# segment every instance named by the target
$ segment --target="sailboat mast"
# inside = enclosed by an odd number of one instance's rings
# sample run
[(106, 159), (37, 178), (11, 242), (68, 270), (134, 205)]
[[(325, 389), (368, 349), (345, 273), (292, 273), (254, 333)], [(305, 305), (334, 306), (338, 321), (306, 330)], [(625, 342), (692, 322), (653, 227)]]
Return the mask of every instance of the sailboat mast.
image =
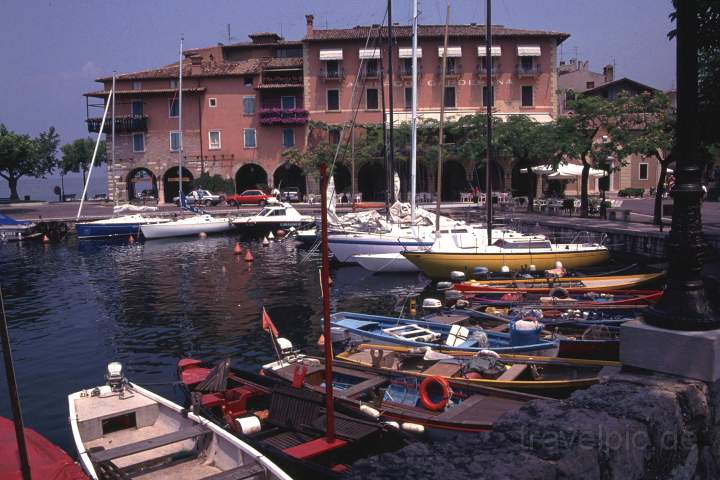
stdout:
[(4, 358), (5, 368), (10, 396), (18, 451), (23, 480), (31, 480), (31, 472), (22, 416), (21, 408), (10, 343), (7, 320), (5, 313), (2, 290), (0, 287), (0, 336), (2, 340), (2, 347)]
[(442, 169), (444, 141), (444, 124), (445, 102), (445, 89), (448, 47), (449, 15), (450, 17), (450, 4), (448, 1), (447, 8), (444, 35), (443, 53), (441, 71), (441, 103), (440, 112), (439, 133), (438, 156), (436, 197), (436, 232), (440, 231), (440, 218), (442, 187)]
[(327, 166), (323, 163), (320, 168), (321, 172), (321, 233), (322, 255), (321, 284), (323, 307), (323, 324), (325, 367), (326, 405), (326, 414), (327, 420), (326, 437), (329, 444), (335, 441), (335, 428), (332, 367), (333, 363), (332, 340), (330, 312), (330, 292), (329, 271), (330, 267), (328, 237), (328, 222), (327, 191), (328, 183)]
[[(392, 50), (393, 46), (392, 19), (392, 0), (388, 0), (387, 4), (388, 22), (387, 52), (388, 70), (388, 87), (389, 91), (388, 95), (389, 103), (389, 148), (388, 161), (391, 177), (395, 169), (394, 160), (394, 140), (393, 136), (394, 118), (393, 71)], [(393, 198), (394, 201), (399, 201), (399, 198)], [(394, 188), (392, 190), (394, 193)]]
[[(111, 152), (110, 173), (111, 177), (114, 176), (113, 171), (115, 167), (115, 126), (115, 106), (116, 104), (115, 99), (115, 95), (113, 94), (112, 98), (111, 115)], [(116, 205), (118, 200), (117, 197), (117, 191), (115, 179), (113, 177), (112, 181), (113, 189), (113, 199)], [(114, 93), (116, 85), (116, 73), (117, 72), (113, 71), (112, 82), (112, 89)]]
[(417, 63), (418, 5), (418, 0), (413, 0), (412, 53), (412, 94), (411, 117), (411, 176), (410, 180), (411, 188), (411, 225), (415, 226), (416, 216), (416, 190), (417, 138)]
[(182, 35), (180, 41), (179, 64), (178, 98), (178, 122), (179, 138), (178, 161), (178, 192), (179, 204), (182, 205), (183, 190), (182, 183), (183, 176), (182, 171), (183, 143), (182, 114), (182, 90), (183, 68), (183, 38)]
[(487, 117), (487, 149), (486, 176), (485, 180), (486, 186), (486, 214), (487, 238), (488, 244), (492, 244), (492, 211), (493, 207), (492, 196), (491, 173), (492, 157), (492, 106), (494, 99), (492, 81), (492, 68), (491, 45), (492, 40), (491, 27), (491, 0), (486, 0), (486, 81), (487, 97), (486, 101)]
[[(380, 55), (379, 69), (380, 87), (380, 93), (382, 116), (383, 149), (384, 164), (385, 168), (386, 186), (385, 207), (386, 205), (386, 218), (389, 222), (390, 216), (390, 201), (392, 193), (392, 170), (389, 162), (388, 147), (388, 139), (385, 96), (384, 81), (384, 66), (382, 60), (382, 55)], [(377, 50), (381, 50), (379, 46)]]

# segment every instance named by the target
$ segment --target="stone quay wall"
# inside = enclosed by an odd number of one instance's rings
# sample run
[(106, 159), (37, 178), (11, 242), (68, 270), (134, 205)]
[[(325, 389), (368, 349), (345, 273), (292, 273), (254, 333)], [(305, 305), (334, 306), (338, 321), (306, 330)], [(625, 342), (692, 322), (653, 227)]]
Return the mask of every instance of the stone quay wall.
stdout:
[(385, 454), (359, 462), (347, 477), (352, 480), (369, 479), (469, 479), (546, 480), (645, 479), (700, 480), (720, 478), (720, 382), (712, 384), (642, 371), (623, 371), (586, 390), (575, 392), (568, 400), (535, 400), (515, 411), (502, 415), (491, 432), (462, 435), (451, 441), (433, 444), (415, 443), (395, 453)]

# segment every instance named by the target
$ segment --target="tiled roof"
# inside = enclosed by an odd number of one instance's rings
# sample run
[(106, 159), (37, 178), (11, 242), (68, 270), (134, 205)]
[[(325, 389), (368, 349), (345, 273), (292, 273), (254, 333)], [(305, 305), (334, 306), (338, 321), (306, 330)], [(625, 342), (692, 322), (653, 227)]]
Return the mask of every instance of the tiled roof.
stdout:
[[(377, 27), (367, 26), (357, 26), (352, 28), (340, 29), (317, 29), (305, 37), (306, 41), (352, 40), (366, 39), (372, 31), (372, 35), (377, 35)], [(492, 35), (502, 37), (550, 37), (557, 38), (558, 42), (562, 42), (571, 35), (567, 33), (551, 31), (518, 29), (499, 26), (492, 26)], [(467, 24), (469, 25), (450, 25), (448, 29), (449, 37), (485, 37), (485, 26)], [(425, 38), (443, 38), (445, 25), (419, 25), (418, 30), (418, 36)], [(394, 26), (393, 31), (394, 38), (411, 38), (413, 29), (409, 26)], [(388, 31), (384, 26), (381, 30), (383, 37)]]
[(658, 92), (659, 90), (655, 88), (625, 77), (600, 85), (591, 89), (586, 90), (581, 94), (586, 95), (594, 95), (610, 89), (610, 88), (618, 85), (634, 89), (634, 90), (641, 91)]
[[(163, 89), (150, 89), (128, 90), (119, 90), (115, 93), (121, 96), (126, 95), (139, 96), (137, 95), (168, 94), (175, 94), (178, 89), (167, 88)], [(96, 91), (82, 94), (87, 97), (97, 97), (99, 98), (108, 96), (110, 92), (109, 91)], [(183, 88), (183, 93), (198, 93), (207, 90), (203, 87), (199, 87), (195, 88)]]
[[(194, 77), (201, 76), (205, 77), (220, 76), (235, 76), (259, 73), (261, 64), (268, 59), (263, 59), (257, 58), (234, 62), (223, 63), (204, 61), (201, 64), (202, 72), (198, 75), (192, 75), (191, 61), (187, 58), (183, 64), (183, 75), (187, 77)], [(178, 63), (174, 63), (157, 68), (118, 75), (116, 79), (121, 80), (166, 79), (177, 78), (179, 73)], [(113, 77), (101, 77), (96, 81), (109, 81)]]

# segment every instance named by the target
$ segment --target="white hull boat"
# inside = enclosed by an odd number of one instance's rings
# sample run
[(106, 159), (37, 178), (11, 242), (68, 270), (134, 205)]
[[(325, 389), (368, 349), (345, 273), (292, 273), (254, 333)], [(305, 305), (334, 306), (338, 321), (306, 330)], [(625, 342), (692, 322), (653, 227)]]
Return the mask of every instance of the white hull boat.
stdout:
[(421, 270), (399, 253), (382, 253), (380, 254), (368, 254), (354, 255), (353, 258), (358, 264), (367, 270), (378, 273), (401, 273), (418, 272)]
[(107, 385), (73, 393), (68, 396), (71, 429), (83, 469), (93, 479), (116, 478), (169, 479), (265, 479), (290, 480), (289, 476), (270, 460), (245, 442), (218, 426), (166, 399), (128, 381), (122, 375), (122, 365), (112, 362), (108, 366)]
[(233, 218), (232, 223), (242, 231), (252, 231), (262, 234), (280, 229), (284, 229), (306, 227), (314, 224), (315, 220), (313, 216), (300, 214), (290, 203), (283, 203), (281, 204), (269, 205), (263, 208), (258, 214), (250, 216)]
[(202, 214), (164, 223), (141, 225), (141, 232), (146, 239), (155, 239), (197, 235), (201, 233), (219, 233), (226, 232), (232, 229), (232, 224), (228, 219), (222, 218), (217, 218), (207, 214)]

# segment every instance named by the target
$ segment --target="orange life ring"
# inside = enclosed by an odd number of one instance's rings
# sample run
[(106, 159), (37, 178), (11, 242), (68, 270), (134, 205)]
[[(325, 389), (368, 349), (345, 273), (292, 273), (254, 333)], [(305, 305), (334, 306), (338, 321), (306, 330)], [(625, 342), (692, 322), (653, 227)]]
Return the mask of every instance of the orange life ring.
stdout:
[[(445, 378), (438, 376), (429, 376), (422, 381), (419, 388), (421, 402), (426, 409), (433, 411), (440, 411), (444, 410), (451, 396), (452, 392), (449, 383)], [(442, 397), (439, 402), (435, 402), (430, 398), (429, 391), (429, 387), (434, 384), (439, 385), (442, 391)]]

